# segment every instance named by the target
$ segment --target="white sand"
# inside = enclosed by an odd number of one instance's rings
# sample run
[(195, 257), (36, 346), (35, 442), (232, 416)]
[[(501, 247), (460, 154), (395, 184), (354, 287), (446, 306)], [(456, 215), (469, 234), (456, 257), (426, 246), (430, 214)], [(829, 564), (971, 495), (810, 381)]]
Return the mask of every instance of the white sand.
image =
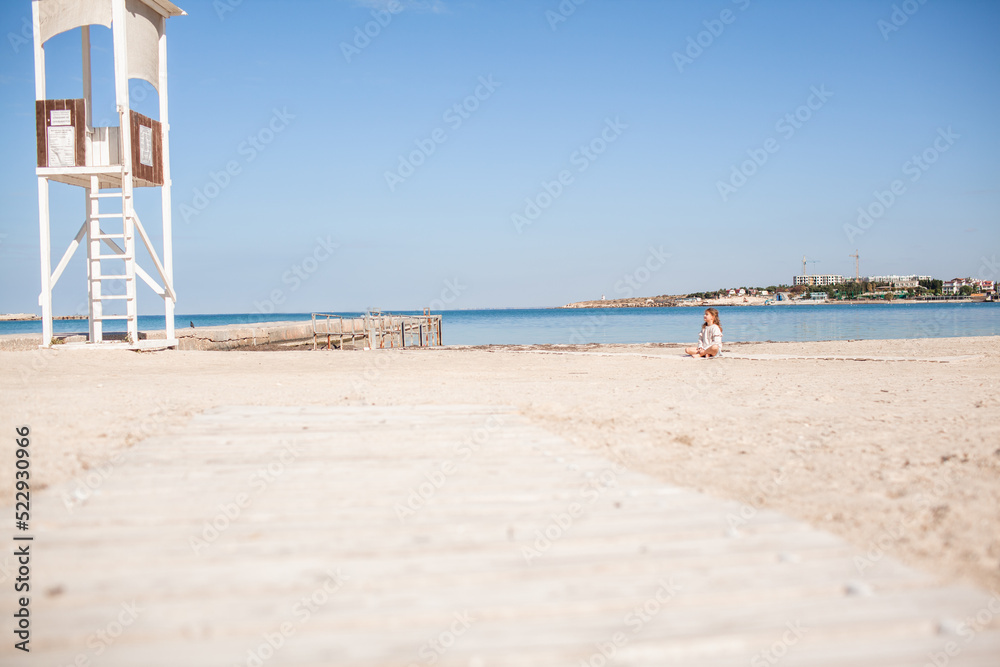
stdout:
[[(729, 354), (761, 356), (757, 359), (725, 358), (711, 361), (686, 359), (675, 346), (613, 346), (414, 350), (371, 352), (131, 352), (84, 349), (0, 353), (0, 383), (3, 393), (0, 487), (4, 505), (12, 502), (14, 426), (26, 424), (32, 428), (33, 485), (67, 497), (87, 495), (145, 435), (181, 431), (189, 415), (215, 405), (326, 405), (477, 404), (514, 406), (548, 430), (669, 482), (781, 511), (843, 536), (858, 547), (859, 557), (876, 559), (887, 553), (950, 581), (965, 581), (998, 591), (1000, 584), (1000, 339), (988, 338), (728, 345)], [(812, 357), (909, 357), (926, 361), (859, 361), (771, 357), (765, 355)], [(930, 360), (974, 355), (947, 362)]]

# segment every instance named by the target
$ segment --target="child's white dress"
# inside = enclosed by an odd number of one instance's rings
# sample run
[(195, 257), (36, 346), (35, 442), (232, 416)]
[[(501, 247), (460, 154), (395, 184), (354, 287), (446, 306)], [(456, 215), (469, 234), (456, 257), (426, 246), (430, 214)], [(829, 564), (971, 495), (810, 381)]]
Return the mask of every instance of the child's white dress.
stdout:
[(722, 329), (717, 325), (713, 324), (702, 328), (699, 337), (698, 350), (706, 350), (716, 344), (719, 348), (720, 354), (722, 350)]

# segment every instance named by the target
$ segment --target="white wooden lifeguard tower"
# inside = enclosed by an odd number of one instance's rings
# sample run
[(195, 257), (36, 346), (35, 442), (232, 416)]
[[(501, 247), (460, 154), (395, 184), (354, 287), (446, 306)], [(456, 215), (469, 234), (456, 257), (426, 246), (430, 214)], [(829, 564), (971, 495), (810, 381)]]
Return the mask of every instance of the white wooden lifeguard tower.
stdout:
[[(105, 320), (125, 320), (126, 328), (125, 342), (103, 344), (145, 347), (139, 340), (135, 278), (141, 279), (165, 300), (166, 340), (144, 341), (159, 346), (176, 346), (173, 317), (176, 298), (173, 286), (165, 19), (186, 14), (168, 0), (32, 0), (34, 40), (41, 274), (42, 348), (52, 345), (52, 290), (81, 242), (86, 243), (89, 314), (89, 344), (102, 344)], [(78, 27), (82, 34), (82, 97), (78, 99), (46, 99), (45, 44), (51, 37)], [(117, 127), (92, 127), (91, 25), (102, 25), (112, 29), (115, 95), (119, 123)], [(81, 187), (85, 192), (85, 221), (53, 272), (51, 265), (49, 194), (50, 180)], [(137, 187), (162, 187), (162, 262), (134, 207), (133, 190)], [(159, 92), (159, 120), (153, 120), (130, 109), (128, 82), (133, 78), (146, 80)], [(136, 232), (156, 267), (152, 276), (136, 262)]]

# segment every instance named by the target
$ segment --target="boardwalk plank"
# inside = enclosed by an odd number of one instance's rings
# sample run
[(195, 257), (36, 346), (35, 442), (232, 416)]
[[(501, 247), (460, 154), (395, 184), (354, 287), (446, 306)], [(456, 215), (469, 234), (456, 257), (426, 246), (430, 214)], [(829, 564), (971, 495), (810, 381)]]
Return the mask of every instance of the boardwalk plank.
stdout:
[[(971, 667), (1000, 664), (1000, 601), (976, 590), (945, 586), (886, 557), (859, 572), (850, 544), (782, 515), (668, 486), (556, 438), (509, 410), (478, 406), (349, 407), (219, 408), (193, 418), (182, 436), (150, 438), (138, 444), (97, 484), (80, 495), (71, 485), (42, 494), (35, 508), (34, 574), (42, 590), (34, 599), (35, 658), (63, 666), (82, 658), (96, 665), (268, 665), (580, 665), (620, 632), (628, 641), (615, 649), (616, 665), (744, 665), (783, 638), (791, 622), (807, 629), (781, 659), (781, 665), (922, 665), (953, 641), (962, 649), (947, 664)], [(457, 466), (414, 513), (401, 520), (395, 508), (449, 460)], [(95, 632), (112, 628), (133, 600), (141, 611), (98, 656)], [(475, 619), (449, 649), (427, 653), (430, 639), (445, 637), (464, 611)], [(993, 604), (998, 612), (970, 639), (953, 628)], [(490, 418), (503, 421), (467, 459), (458, 455)], [(252, 475), (280, 463), (259, 491)], [(227, 517), (240, 493), (253, 500)], [(578, 516), (560, 526), (573, 503), (582, 505)], [(220, 534), (207, 540), (206, 525), (215, 521)], [(338, 587), (330, 583), (337, 572), (348, 577)]]

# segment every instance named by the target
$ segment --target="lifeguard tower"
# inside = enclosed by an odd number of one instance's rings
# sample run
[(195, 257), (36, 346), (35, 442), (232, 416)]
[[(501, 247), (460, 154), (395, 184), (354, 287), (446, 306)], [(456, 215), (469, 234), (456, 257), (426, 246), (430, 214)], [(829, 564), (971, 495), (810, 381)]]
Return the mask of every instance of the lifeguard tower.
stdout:
[[(32, 0), (34, 40), (41, 275), (42, 348), (52, 345), (52, 291), (80, 243), (86, 244), (89, 315), (88, 343), (131, 347), (176, 346), (173, 317), (176, 298), (173, 283), (165, 19), (186, 14), (168, 0)], [(45, 43), (54, 36), (81, 27), (83, 97), (76, 99), (46, 99)], [(112, 29), (115, 97), (119, 122), (117, 127), (92, 127), (91, 25), (101, 25)], [(49, 184), (53, 181), (81, 187), (85, 193), (85, 220), (53, 272), (51, 265)], [(136, 289), (137, 277), (165, 300), (166, 340), (139, 341)], [(158, 254), (135, 209), (133, 193), (136, 187), (160, 187), (162, 207), (162, 257)], [(144, 79), (159, 92), (159, 120), (154, 120), (130, 109), (129, 79)], [(126, 326), (124, 342), (104, 343), (104, 321), (123, 320)], [(147, 250), (155, 269), (152, 275), (137, 264), (137, 235)]]

